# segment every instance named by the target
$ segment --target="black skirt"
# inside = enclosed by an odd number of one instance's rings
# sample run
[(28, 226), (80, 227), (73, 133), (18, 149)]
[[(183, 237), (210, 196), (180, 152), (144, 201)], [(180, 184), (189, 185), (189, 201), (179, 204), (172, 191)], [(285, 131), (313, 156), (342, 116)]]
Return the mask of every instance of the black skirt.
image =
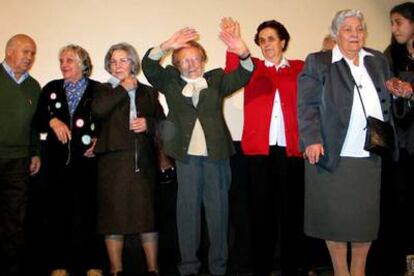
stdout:
[(140, 166), (140, 171), (136, 173), (134, 154), (131, 152), (113, 152), (99, 155), (98, 164), (98, 232), (105, 235), (114, 234), (133, 234), (151, 232), (155, 231), (154, 222), (154, 190), (156, 178), (156, 170), (155, 166), (146, 164)]
[(333, 172), (329, 172), (315, 165), (310, 165), (307, 161), (305, 168), (305, 212), (304, 229), (306, 234), (310, 236), (326, 240), (346, 242), (368, 242), (376, 239), (378, 234), (379, 222), (380, 193), (381, 173), (381, 162), (379, 157), (375, 156), (367, 158), (357, 158), (341, 157), (338, 166)]

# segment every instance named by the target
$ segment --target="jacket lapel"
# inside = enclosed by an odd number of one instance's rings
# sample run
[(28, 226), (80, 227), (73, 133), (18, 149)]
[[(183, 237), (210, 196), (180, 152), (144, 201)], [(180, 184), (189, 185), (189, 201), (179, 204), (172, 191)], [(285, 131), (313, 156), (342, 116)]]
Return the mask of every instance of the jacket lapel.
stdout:
[(380, 70), (376, 65), (374, 61), (371, 56), (367, 56), (364, 60), (364, 64), (372, 81), (373, 81), (374, 85), (378, 92), (378, 88), (381, 86), (380, 77), (378, 73)]
[(388, 104), (387, 97), (391, 97), (390, 96), (387, 90), (382, 88), (385, 88), (385, 79), (379, 74), (383, 72), (383, 69), (379, 67), (372, 56), (367, 56), (364, 61), (364, 64), (373, 83), (376, 90), (377, 91), (383, 113), (384, 120), (389, 121)]
[(345, 84), (345, 87), (348, 92), (351, 92), (352, 96), (354, 91), (355, 82), (353, 79), (353, 77), (350, 69), (348, 64), (346, 63), (345, 59), (342, 58), (339, 62), (337, 62), (339, 74), (338, 75), (342, 78), (341, 82)]

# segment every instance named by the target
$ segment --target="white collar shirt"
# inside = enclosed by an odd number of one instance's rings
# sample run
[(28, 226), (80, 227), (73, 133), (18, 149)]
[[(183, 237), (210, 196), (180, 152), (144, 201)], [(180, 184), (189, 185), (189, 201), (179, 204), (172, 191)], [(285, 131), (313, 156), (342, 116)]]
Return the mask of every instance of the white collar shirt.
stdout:
[[(275, 94), (272, 110), (270, 125), (269, 134), (269, 146), (277, 145), (282, 147), (286, 147), (286, 143), (285, 128), (282, 109), (282, 105), (278, 89), (276, 89)], [(282, 68), (286, 67), (290, 65), (287, 59), (283, 57), (280, 63), (277, 65), (267, 60), (264, 62), (266, 67), (274, 67), (277, 72)]]
[[(351, 71), (352, 76), (358, 86), (367, 116), (371, 116), (381, 120), (383, 120), (382, 110), (376, 89), (364, 64), (364, 58), (367, 56), (371, 56), (373, 55), (362, 48), (359, 53), (359, 66), (354, 65), (352, 61), (344, 57), (340, 51), (339, 47), (335, 46), (332, 52), (332, 63), (338, 62), (343, 58), (347, 63)], [(340, 156), (347, 157), (355, 157), (360, 158), (365, 157), (369, 157), (370, 153), (364, 149), (366, 133), (366, 119), (358, 92), (357, 87), (354, 85), (352, 110), (346, 136), (341, 151)]]

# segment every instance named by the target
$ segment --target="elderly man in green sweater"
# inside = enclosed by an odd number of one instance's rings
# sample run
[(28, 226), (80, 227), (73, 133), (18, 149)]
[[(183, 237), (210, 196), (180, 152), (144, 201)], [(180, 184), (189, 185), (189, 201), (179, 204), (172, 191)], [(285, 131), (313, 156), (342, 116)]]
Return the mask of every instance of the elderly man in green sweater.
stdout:
[(32, 38), (23, 34), (14, 35), (7, 43), (5, 50), (6, 54), (5, 59), (0, 66), (0, 261), (0, 275), (21, 275), (21, 259), (24, 236), (22, 231), (27, 199), (27, 189), (30, 175), (36, 174), (40, 169), (39, 146), (39, 134), (32, 129), (32, 121), (36, 108), (41, 89), (39, 83), (29, 75), (28, 71), (34, 63), (36, 51), (36, 45)]

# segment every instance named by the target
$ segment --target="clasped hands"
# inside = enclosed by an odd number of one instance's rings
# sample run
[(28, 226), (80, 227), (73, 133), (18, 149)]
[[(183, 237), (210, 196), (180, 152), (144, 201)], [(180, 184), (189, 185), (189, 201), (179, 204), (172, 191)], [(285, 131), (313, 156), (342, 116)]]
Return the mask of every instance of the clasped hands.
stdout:
[(412, 100), (413, 94), (413, 88), (411, 84), (409, 82), (403, 81), (395, 77), (390, 79), (386, 82), (386, 85), (388, 89), (394, 96)]

